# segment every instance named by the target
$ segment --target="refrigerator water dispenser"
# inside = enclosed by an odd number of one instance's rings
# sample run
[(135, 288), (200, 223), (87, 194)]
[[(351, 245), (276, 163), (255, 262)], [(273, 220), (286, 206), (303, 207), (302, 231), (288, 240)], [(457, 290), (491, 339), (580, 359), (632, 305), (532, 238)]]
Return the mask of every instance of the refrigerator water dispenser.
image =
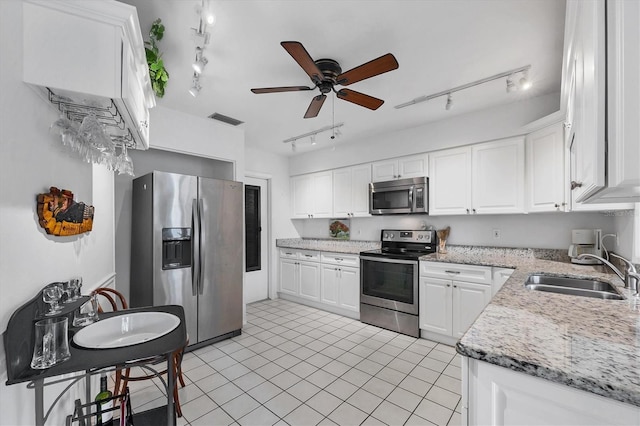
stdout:
[(162, 269), (165, 270), (191, 267), (192, 261), (192, 239), (191, 228), (162, 228)]

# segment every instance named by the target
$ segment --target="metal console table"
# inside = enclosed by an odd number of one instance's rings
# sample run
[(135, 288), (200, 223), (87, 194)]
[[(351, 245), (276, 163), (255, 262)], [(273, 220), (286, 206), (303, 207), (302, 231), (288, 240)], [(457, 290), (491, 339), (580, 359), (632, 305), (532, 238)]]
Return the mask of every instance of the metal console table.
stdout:
[[(150, 359), (156, 361), (163, 358), (167, 361), (167, 372), (174, 371), (173, 352), (184, 346), (188, 342), (183, 308), (177, 305), (173, 305), (139, 308), (101, 314), (100, 319), (136, 312), (164, 312), (176, 315), (180, 320), (180, 325), (168, 334), (147, 342), (120, 348), (104, 349), (90, 349), (79, 347), (73, 343), (73, 335), (80, 329), (71, 327), (69, 333), (71, 358), (61, 363), (44, 370), (33, 370), (30, 366), (34, 343), (33, 325), (43, 311), (40, 294), (15, 312), (10, 319), (4, 335), (8, 376), (7, 385), (24, 383), (35, 391), (35, 425), (40, 426), (44, 425), (51, 411), (63, 394), (76, 383), (84, 378), (86, 383), (86, 400), (91, 403), (90, 377), (105, 369), (113, 370), (127, 366), (146, 365)], [(173, 396), (173, 389), (175, 385), (175, 378), (173, 374), (167, 374), (166, 388), (167, 392), (167, 402), (166, 411), (161, 407), (134, 415), (135, 426), (147, 424), (156, 425), (165, 423), (170, 426), (175, 425), (175, 410)], [(67, 381), (71, 382), (54, 401), (45, 414), (44, 399), (44, 388), (50, 385)], [(89, 298), (85, 297), (79, 301), (66, 307), (60, 315), (72, 316), (74, 310)], [(84, 374), (66, 378), (55, 377), (61, 375), (80, 372)]]

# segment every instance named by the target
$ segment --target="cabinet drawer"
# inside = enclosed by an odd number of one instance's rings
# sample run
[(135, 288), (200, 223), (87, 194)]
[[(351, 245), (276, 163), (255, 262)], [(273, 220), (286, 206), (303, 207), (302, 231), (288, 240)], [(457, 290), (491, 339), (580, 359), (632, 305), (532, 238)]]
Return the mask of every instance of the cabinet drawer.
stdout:
[(358, 255), (339, 253), (333, 253), (323, 252), (321, 255), (321, 262), (324, 264), (329, 264), (347, 266), (359, 267), (359, 257)]
[(423, 276), (461, 281), (492, 285), (492, 272), (491, 267), (470, 265), (421, 261), (420, 264), (420, 275)]
[(280, 253), (279, 251), (280, 258), (298, 259), (298, 250), (285, 248), (280, 248)]
[(303, 261), (320, 262), (320, 253), (321, 252), (317, 251), (300, 250), (299, 252), (298, 250), (298, 256), (299, 260)]

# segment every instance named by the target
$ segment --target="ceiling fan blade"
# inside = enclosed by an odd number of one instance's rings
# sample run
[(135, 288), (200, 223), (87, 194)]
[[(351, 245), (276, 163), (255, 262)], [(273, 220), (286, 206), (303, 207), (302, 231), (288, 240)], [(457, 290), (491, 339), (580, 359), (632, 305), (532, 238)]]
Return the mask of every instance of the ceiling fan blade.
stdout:
[(327, 96), (323, 94), (314, 97), (306, 112), (304, 116), (304, 118), (313, 118), (317, 116)]
[(337, 97), (372, 110), (378, 109), (384, 102), (383, 100), (349, 89), (342, 89), (337, 92)]
[(313, 90), (312, 88), (305, 86), (291, 86), (287, 87), (283, 87), (261, 88), (255, 88), (250, 90), (256, 94), (272, 93), (283, 92), (298, 91), (302, 91)]
[(397, 60), (392, 54), (389, 53), (359, 66), (343, 73), (336, 77), (337, 84), (340, 84), (346, 86), (359, 81), (397, 69), (399, 66)]
[(296, 41), (284, 41), (280, 43), (283, 47), (303, 69), (309, 76), (313, 82), (317, 84), (322, 81), (323, 77), (322, 73), (302, 44)]

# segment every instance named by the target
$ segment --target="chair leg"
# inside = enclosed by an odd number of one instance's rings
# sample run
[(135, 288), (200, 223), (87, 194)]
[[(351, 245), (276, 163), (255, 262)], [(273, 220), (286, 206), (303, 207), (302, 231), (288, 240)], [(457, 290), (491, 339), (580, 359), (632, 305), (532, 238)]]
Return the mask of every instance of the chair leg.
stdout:
[(114, 388), (113, 395), (119, 395), (120, 393), (121, 384), (122, 376), (122, 370), (118, 369), (117, 371), (116, 369), (115, 379), (115, 383)]
[(181, 363), (183, 356), (183, 352), (182, 352), (175, 354), (175, 356), (174, 360), (177, 370), (177, 378), (182, 388), (186, 386), (183, 376), (182, 372)]

